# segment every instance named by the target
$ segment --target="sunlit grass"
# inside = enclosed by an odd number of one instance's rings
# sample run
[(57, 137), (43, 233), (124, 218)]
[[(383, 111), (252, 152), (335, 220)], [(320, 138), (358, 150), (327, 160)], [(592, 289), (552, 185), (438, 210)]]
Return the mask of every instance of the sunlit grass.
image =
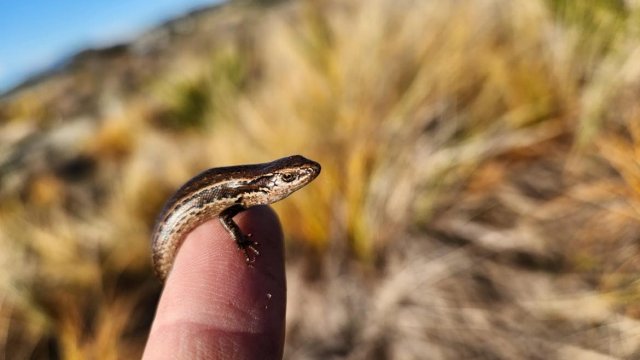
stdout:
[[(323, 163), (323, 181), (313, 185), (313, 191), (303, 192), (279, 206), (285, 213), (300, 213), (300, 221), (309, 221), (305, 236), (293, 235), (325, 249), (328, 241), (348, 241), (358, 258), (369, 259), (417, 218), (425, 218), (441, 190), (460, 180), (477, 162), (519, 145), (518, 141), (538, 141), (557, 135), (558, 126), (545, 124), (568, 121), (563, 116), (573, 105), (571, 95), (576, 92), (577, 80), (565, 71), (567, 64), (562, 52), (556, 53), (545, 32), (552, 30), (552, 17), (541, 4), (524, 3), (505, 7), (489, 26), (483, 21), (492, 7), (473, 3), (450, 4), (409, 2), (403, 5), (379, 1), (366, 4), (355, 2), (348, 4), (349, 11), (338, 11), (339, 4), (304, 2), (301, 13), (285, 18), (272, 16), (263, 24), (272, 34), (262, 38), (256, 54), (246, 55), (257, 58), (260, 77), (249, 90), (241, 94), (210, 131), (210, 156), (240, 163), (257, 157), (262, 160), (292, 153), (302, 153)], [(403, 6), (412, 6), (410, 14)]]

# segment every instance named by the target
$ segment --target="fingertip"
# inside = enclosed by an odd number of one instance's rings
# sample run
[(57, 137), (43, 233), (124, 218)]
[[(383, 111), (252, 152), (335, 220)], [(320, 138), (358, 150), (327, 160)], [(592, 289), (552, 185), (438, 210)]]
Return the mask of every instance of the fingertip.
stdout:
[[(259, 206), (240, 213), (234, 219), (245, 234), (251, 233), (252, 239), (258, 242), (257, 249), (260, 253), (253, 264), (247, 265), (244, 256), (217, 219), (204, 223), (187, 236), (177, 256), (161, 297), (145, 354), (151, 354), (154, 349), (173, 347), (173, 352), (180, 351), (187, 357), (194, 355), (192, 349), (204, 344), (220, 351), (219, 355), (227, 355), (231, 348), (246, 352), (247, 356), (274, 354), (276, 358), (282, 353), (286, 302), (286, 285), (284, 268), (283, 237), (278, 217), (269, 206)], [(256, 348), (260, 352), (252, 353)]]

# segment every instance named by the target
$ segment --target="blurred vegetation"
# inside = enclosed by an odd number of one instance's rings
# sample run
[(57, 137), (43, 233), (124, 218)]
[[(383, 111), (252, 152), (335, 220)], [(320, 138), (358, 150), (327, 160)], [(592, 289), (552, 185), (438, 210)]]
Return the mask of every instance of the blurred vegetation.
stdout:
[(246, 63), (248, 54), (244, 57), (236, 50), (230, 47), (226, 49), (219, 49), (211, 57), (209, 65), (204, 65), (200, 72), (187, 77), (183, 75), (173, 82), (166, 83), (163, 79), (159, 92), (165, 92), (161, 98), (168, 107), (167, 112), (164, 117), (164, 124), (176, 130), (191, 128), (202, 128), (221, 115), (239, 95), (244, 90), (248, 87), (249, 77), (249, 69)]
[[(428, 230), (432, 221), (440, 216), (483, 218), (492, 204), (488, 199), (521, 180), (516, 176), (535, 166), (552, 168), (557, 186), (531, 195), (531, 204), (517, 216), (541, 228), (560, 218), (568, 220), (559, 226), (570, 234), (558, 242), (549, 237), (572, 271), (584, 274), (600, 291), (614, 296), (622, 312), (640, 318), (637, 234), (640, 185), (638, 158), (640, 143), (640, 66), (639, 7), (623, 1), (540, 0), (536, 1), (326, 1), (280, 1), (267, 8), (239, 2), (175, 25), (169, 48), (117, 54), (98, 77), (93, 66), (78, 66), (4, 97), (0, 105), (0, 350), (0, 358), (132, 358), (140, 355), (160, 288), (149, 269), (148, 238), (155, 215), (169, 193), (198, 170), (219, 165), (262, 162), (297, 152), (323, 164), (322, 180), (277, 206), (293, 254), (306, 254), (310, 263), (322, 262), (323, 255), (343, 248), (346, 260), (370, 270), (382, 261), (389, 245)], [(575, 220), (571, 215), (586, 209), (595, 211)], [(509, 221), (499, 217), (487, 221), (499, 227)], [(548, 179), (534, 174), (540, 185)]]

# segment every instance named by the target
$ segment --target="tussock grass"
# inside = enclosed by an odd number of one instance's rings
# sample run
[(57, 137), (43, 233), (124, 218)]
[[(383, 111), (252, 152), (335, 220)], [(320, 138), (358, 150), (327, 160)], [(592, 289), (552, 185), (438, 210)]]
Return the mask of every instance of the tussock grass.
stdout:
[[(304, 228), (315, 230), (300, 236), (323, 248), (327, 246), (327, 240), (348, 241), (359, 258), (368, 259), (418, 217), (426, 218), (440, 189), (457, 182), (479, 161), (511, 148), (557, 135), (578, 84), (566, 70), (567, 60), (548, 37), (553, 29), (552, 18), (543, 4), (526, 2), (498, 7), (498, 3), (484, 3), (384, 2), (339, 4), (328, 2), (303, 2), (301, 10), (284, 17), (274, 13), (262, 26), (272, 35), (262, 38), (256, 54), (260, 76), (252, 88), (240, 95), (229, 111), (229, 118), (219, 121), (211, 131), (211, 155), (240, 161), (267, 153), (272, 156), (300, 152), (323, 163), (323, 181), (313, 185), (314, 190), (296, 195), (295, 199), (279, 206), (285, 213), (299, 213), (304, 221), (313, 221)], [(228, 143), (242, 145), (242, 153)]]

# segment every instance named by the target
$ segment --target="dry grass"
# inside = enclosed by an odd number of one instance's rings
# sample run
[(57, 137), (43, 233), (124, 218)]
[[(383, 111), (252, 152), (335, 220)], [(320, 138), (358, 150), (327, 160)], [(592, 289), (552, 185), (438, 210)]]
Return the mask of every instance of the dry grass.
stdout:
[[(13, 182), (12, 192), (1, 191), (0, 220), (0, 349), (5, 348), (4, 358), (60, 356), (66, 358), (124, 358), (139, 355), (150, 310), (136, 318), (136, 310), (153, 300), (159, 289), (149, 277), (147, 237), (155, 215), (165, 197), (191, 174), (210, 166), (263, 161), (298, 152), (323, 164), (322, 179), (277, 206), (289, 239), (322, 254), (342, 243), (369, 270), (391, 244), (427, 227), (437, 214), (465, 217), (495, 196), (509, 200), (520, 223), (545, 228), (551, 221), (578, 211), (585, 224), (558, 246), (574, 270), (590, 276), (597, 288), (614, 296), (629, 315), (638, 316), (638, 239), (625, 231), (637, 225), (640, 176), (638, 169), (639, 141), (640, 38), (633, 24), (640, 9), (610, 6), (610, 2), (548, 1), (304, 1), (275, 5), (256, 15), (248, 10), (242, 31), (219, 42), (207, 58), (175, 55), (162, 73), (126, 98), (102, 96), (86, 136), (72, 139), (78, 144), (62, 162), (23, 162), (25, 184)], [(541, 163), (554, 163), (557, 197), (524, 200), (505, 193), (520, 170)], [(15, 120), (54, 124), (44, 103), (29, 93), (5, 103), (3, 127)], [(87, 169), (69, 175), (63, 170), (76, 160)], [(0, 146), (0, 162), (13, 149)], [(570, 231), (579, 221), (562, 223)], [(597, 206), (597, 212), (579, 212)]]

